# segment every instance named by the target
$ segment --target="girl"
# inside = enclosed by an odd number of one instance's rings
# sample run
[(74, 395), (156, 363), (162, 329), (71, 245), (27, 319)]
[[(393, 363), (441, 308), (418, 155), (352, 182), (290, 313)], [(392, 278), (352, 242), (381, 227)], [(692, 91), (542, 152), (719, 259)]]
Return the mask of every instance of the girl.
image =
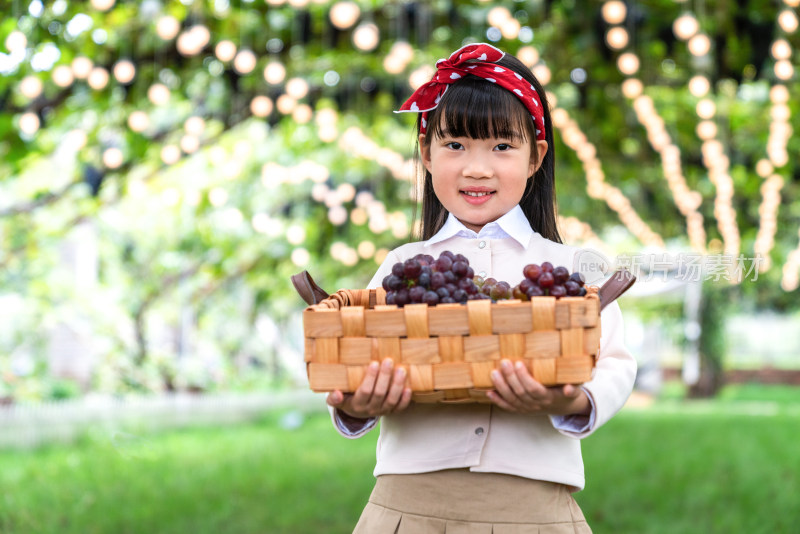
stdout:
[[(585, 486), (579, 439), (591, 434), (621, 408), (632, 390), (637, 365), (623, 343), (621, 312), (615, 302), (603, 310), (600, 352), (592, 380), (580, 386), (545, 387), (534, 379), (525, 366), (504, 360), (492, 376), (496, 391), (488, 393), (493, 404), (413, 404), (404, 369), (390, 361), (373, 362), (355, 394), (329, 393), (328, 400), (336, 429), (346, 437), (358, 438), (373, 428), (382, 416), (375, 471), (376, 484), (354, 532), (371, 534), (468, 532), (541, 533), (591, 532), (571, 493)], [(422, 188), (422, 241), (403, 245), (390, 253), (368, 286), (378, 287), (393, 265), (422, 252), (437, 257), (445, 250), (464, 254), (477, 274), (515, 284), (521, 280), (523, 265), (548, 261), (555, 265), (573, 266), (577, 249), (562, 244), (556, 225), (552, 126), (544, 89), (522, 62), (487, 44), (471, 44), (438, 61), (436, 75), (412, 95), (399, 111), (418, 112), (418, 155), (424, 168)]]

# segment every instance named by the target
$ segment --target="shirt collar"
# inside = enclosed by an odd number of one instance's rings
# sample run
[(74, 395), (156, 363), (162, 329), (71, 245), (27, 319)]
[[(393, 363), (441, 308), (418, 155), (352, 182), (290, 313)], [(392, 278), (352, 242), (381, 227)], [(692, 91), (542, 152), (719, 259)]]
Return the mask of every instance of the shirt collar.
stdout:
[(440, 230), (426, 242), (426, 247), (453, 237), (502, 239), (511, 238), (518, 242), (526, 250), (534, 233), (520, 206), (516, 204), (514, 208), (496, 220), (487, 224), (477, 233), (468, 228), (451, 213)]

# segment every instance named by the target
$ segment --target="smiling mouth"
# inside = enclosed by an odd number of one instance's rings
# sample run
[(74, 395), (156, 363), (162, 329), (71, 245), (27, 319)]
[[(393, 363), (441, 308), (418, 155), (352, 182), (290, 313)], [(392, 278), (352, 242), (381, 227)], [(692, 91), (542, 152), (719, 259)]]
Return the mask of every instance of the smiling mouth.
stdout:
[(460, 191), (464, 194), (468, 196), (475, 197), (481, 197), (491, 195), (495, 193), (492, 191)]

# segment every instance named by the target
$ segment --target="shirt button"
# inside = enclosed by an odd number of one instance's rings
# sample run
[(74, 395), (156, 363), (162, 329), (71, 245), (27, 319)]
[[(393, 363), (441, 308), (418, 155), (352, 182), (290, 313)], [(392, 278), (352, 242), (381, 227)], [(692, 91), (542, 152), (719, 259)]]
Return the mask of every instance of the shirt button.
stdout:
[(479, 427), (475, 429), (475, 434), (480, 436), (481, 435), (484, 433), (484, 429), (483, 427)]
[(484, 271), (482, 271), (478, 273), (478, 276), (482, 277), (480, 278), (485, 278), (487, 273)]
[(485, 248), (486, 244), (486, 242), (482, 240), (478, 243), (478, 247), (481, 249)]

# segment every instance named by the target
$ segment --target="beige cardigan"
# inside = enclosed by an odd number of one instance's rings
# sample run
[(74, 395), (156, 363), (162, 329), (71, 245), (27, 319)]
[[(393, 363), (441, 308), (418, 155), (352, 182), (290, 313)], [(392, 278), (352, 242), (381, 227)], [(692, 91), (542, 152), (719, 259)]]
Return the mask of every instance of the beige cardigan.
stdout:
[[(521, 415), (505, 411), (495, 406), (482, 404), (450, 405), (412, 403), (406, 411), (382, 417), (374, 475), (416, 473), (453, 468), (469, 468), (473, 471), (502, 473), (566, 484), (576, 490), (582, 489), (585, 484), (579, 438), (589, 435), (612, 417), (623, 405), (632, 391), (637, 363), (624, 345), (622, 314), (616, 301), (604, 309), (601, 315), (602, 333), (597, 364), (591, 380), (583, 385), (593, 406), (591, 417), (570, 417)], [(404, 245), (390, 252), (368, 286), (377, 287), (395, 264), (423, 252), (437, 258), (444, 249), (465, 255), (476, 273), (515, 284), (522, 280), (522, 266), (549, 260), (554, 266), (563, 265), (573, 272), (573, 260), (579, 249), (549, 241), (534, 231), (526, 248), (512, 238), (494, 239), (451, 237), (435, 243), (417, 242)], [(357, 429), (344, 427), (334, 413), (335, 426), (345, 437), (359, 437), (375, 427), (374, 420)]]

